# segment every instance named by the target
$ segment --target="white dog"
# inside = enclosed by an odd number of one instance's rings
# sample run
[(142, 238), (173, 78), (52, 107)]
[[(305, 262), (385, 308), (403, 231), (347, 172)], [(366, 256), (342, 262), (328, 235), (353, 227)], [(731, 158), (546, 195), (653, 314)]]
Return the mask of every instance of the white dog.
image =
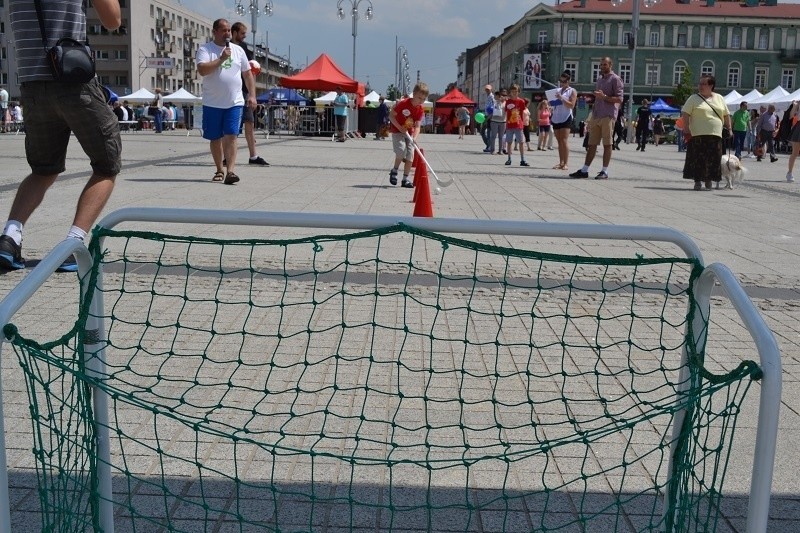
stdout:
[[(726, 181), (725, 189), (734, 189), (734, 184), (743, 182), (747, 169), (741, 165), (740, 161), (736, 156), (726, 154), (721, 157), (721, 175)], [(719, 189), (719, 183), (718, 181), (716, 188)]]

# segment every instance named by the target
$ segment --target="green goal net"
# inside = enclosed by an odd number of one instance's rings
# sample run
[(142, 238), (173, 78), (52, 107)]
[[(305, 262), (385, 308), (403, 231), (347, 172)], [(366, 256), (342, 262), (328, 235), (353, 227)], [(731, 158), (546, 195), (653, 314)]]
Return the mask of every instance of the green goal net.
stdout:
[[(283, 240), (224, 240), (97, 228), (89, 248), (96, 262), (83, 283), (88, 289), (72, 331), (51, 343), (36, 343), (10, 324), (4, 330), (19, 359), (28, 385), (43, 531), (102, 531), (98, 511), (103, 501), (112, 501), (115, 531), (314, 531), (542, 531), (715, 531), (738, 413), (752, 382), (760, 377), (759, 367), (750, 361), (728, 369), (708, 358), (696, 322), (693, 283), (703, 268), (691, 259), (599, 258), (546, 254), (473, 242), (399, 225), (377, 230)], [(103, 331), (85, 331), (93, 299), (102, 298)], [(92, 396), (108, 395), (108, 423), (94, 411)], [(110, 467), (112, 493), (103, 492), (99, 466)], [(110, 441), (110, 462), (96, 452), (103, 437)], [(99, 356), (106, 361), (101, 375), (86, 369)]]

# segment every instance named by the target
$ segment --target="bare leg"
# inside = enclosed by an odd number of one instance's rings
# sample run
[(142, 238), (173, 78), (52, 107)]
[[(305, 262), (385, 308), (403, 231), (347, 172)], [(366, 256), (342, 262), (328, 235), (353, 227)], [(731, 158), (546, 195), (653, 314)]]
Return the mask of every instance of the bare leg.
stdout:
[(557, 129), (555, 134), (558, 142), (559, 160), (561, 166), (566, 167), (568, 166), (569, 151), (568, 142), (568, 135), (569, 131), (566, 127), (558, 130)]
[(251, 122), (244, 122), (244, 128), (245, 136), (247, 143), (250, 158), (254, 158), (257, 156), (256, 149), (256, 142), (254, 130), (254, 124)]
[(227, 161), (227, 168), (228, 172), (234, 172), (236, 162), (237, 148), (237, 135), (225, 135), (221, 141), (225, 157)]
[(788, 173), (792, 175), (794, 165), (797, 158), (800, 153), (800, 142), (791, 142), (792, 150), (788, 162)]
[(73, 224), (85, 231), (88, 232), (99, 216), (106, 204), (114, 188), (116, 176), (101, 176), (93, 174), (83, 190), (78, 200)]
[(210, 141), (210, 150), (217, 172), (223, 172), (223, 167), (222, 163), (223, 159), (222, 139), (218, 139)]
[(13, 220), (17, 220), (24, 224), (42, 201), (46, 192), (56, 179), (58, 174), (44, 176), (40, 175), (30, 174), (22, 181), (17, 190), (16, 195), (9, 213), (9, 219)]
[(604, 145), (603, 148), (603, 167), (606, 168), (609, 166), (611, 160), (612, 152), (612, 145)]
[(584, 163), (586, 167), (590, 166), (596, 154), (597, 149), (597, 145), (588, 145)]

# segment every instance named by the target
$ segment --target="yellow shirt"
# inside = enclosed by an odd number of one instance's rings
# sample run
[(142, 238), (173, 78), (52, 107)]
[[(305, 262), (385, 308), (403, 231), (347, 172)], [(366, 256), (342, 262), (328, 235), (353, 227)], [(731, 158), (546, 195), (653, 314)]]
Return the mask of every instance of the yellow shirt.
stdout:
[(724, 117), (728, 115), (728, 109), (722, 96), (716, 93), (711, 93), (713, 94), (705, 99), (698, 94), (694, 94), (689, 97), (681, 110), (682, 113), (687, 113), (690, 117), (690, 130), (692, 136), (713, 135), (721, 137)]

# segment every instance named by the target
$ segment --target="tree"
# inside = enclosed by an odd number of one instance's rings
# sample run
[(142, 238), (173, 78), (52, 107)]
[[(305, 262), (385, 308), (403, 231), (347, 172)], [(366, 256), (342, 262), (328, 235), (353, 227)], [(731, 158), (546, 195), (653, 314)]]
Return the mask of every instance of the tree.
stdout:
[(394, 84), (390, 84), (387, 88), (386, 93), (386, 98), (389, 100), (395, 101), (400, 99), (402, 97), (401, 92)]
[(672, 103), (673, 107), (680, 107), (685, 103), (689, 96), (695, 92), (692, 71), (687, 65), (681, 76), (680, 83), (672, 90)]

